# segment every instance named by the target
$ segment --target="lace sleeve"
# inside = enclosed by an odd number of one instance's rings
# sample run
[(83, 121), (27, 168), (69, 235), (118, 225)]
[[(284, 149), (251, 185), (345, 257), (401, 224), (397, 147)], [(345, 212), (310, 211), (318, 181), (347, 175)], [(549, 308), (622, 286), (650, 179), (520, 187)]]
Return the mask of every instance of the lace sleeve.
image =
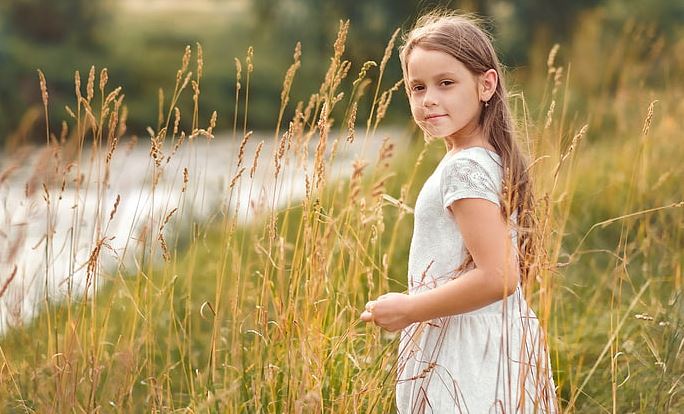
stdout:
[(499, 194), (499, 187), (493, 177), (481, 164), (474, 160), (466, 158), (459, 158), (445, 166), (442, 172), (440, 186), (442, 197), (443, 206), (446, 210), (454, 201), (465, 198), (478, 198), (488, 200), (496, 205), (500, 205)]

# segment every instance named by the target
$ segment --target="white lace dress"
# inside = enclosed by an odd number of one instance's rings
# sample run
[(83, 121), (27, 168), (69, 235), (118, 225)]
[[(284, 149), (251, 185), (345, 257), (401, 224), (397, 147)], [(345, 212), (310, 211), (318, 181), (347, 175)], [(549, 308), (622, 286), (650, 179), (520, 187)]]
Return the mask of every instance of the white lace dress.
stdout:
[[(536, 316), (528, 306), (519, 288), (504, 301), (500, 301), (471, 312), (411, 325), (402, 332), (400, 341), (396, 398), (398, 413), (405, 414), (436, 413), (541, 413), (556, 412), (555, 393), (545, 341)], [(416, 201), (414, 229), (409, 253), (409, 293), (414, 294), (434, 288), (458, 276), (455, 272), (464, 259), (465, 247), (457, 224), (447, 207), (456, 200), (464, 198), (482, 198), (498, 205), (502, 181), (502, 172), (499, 155), (481, 147), (471, 147), (452, 154), (447, 154), (424, 184)], [(516, 235), (512, 229), (511, 236), (514, 247)]]

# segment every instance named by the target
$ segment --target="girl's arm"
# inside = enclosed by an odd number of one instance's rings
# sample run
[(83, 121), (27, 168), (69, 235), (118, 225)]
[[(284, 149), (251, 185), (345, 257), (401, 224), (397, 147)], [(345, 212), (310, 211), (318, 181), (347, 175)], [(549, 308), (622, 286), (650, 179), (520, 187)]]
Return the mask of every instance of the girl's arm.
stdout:
[(486, 200), (465, 198), (453, 202), (450, 208), (459, 227), (466, 247), (472, 256), (475, 264), (475, 268), (436, 288), (413, 295), (390, 293), (381, 296), (375, 301), (370, 301), (360, 319), (373, 322), (390, 331), (401, 329), (412, 323), (426, 321), (439, 317), (459, 314), (475, 310), (502, 299), (514, 292), (519, 282), (519, 273), (508, 228), (502, 217), (498, 206)]

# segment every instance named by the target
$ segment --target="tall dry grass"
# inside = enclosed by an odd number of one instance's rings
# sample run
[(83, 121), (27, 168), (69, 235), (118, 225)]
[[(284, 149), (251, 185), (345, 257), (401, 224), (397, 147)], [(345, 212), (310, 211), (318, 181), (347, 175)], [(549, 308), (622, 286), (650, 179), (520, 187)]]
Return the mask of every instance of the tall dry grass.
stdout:
[[(153, 195), (162, 175), (173, 175), (180, 201), (154, 200), (164, 208), (140, 219), (143, 229), (128, 238), (133, 264), (103, 265), (108, 243), (108, 223), (118, 213), (119, 200), (106, 206), (109, 164), (125, 144), (125, 110), (121, 89), (107, 90), (107, 70), (89, 72), (84, 95), (76, 73), (76, 105), (60, 138), (47, 129), (45, 155), (50, 167), (36, 175), (28, 191), (42, 192), (48, 223), (44, 244), (47, 264), (53, 252), (50, 227), (55, 205), (64, 191), (95, 192), (99, 201), (88, 261), (72, 263), (72, 270), (86, 265), (87, 277), (82, 296), (69, 290), (63, 301), (54, 302), (46, 285), (39, 316), (5, 334), (0, 343), (0, 406), (7, 412), (136, 411), (231, 412), (388, 412), (392, 411), (397, 337), (359, 323), (358, 314), (366, 300), (388, 290), (404, 290), (413, 203), (421, 184), (442, 154), (438, 144), (424, 145), (417, 139), (397, 152), (398, 141), (379, 136), (378, 128), (398, 85), (382, 79), (396, 33), (380, 61), (363, 63), (355, 80), (347, 79), (353, 64), (343, 59), (348, 22), (343, 22), (323, 82), (306, 102), (296, 102), (292, 118), (280, 130), (303, 51), (298, 44), (285, 77), (270, 158), (260, 141), (251, 157), (246, 152), (251, 135), (247, 115), (238, 120), (239, 107), (247, 114), (254, 50), (249, 49), (244, 63), (237, 58), (232, 137), (239, 149), (232, 154), (222, 203), (210, 217), (195, 221), (187, 210), (186, 198), (201, 197), (187, 186), (201, 163), (173, 171), (165, 168), (178, 149), (201, 139), (213, 139), (214, 114), (202, 129), (200, 101), (203, 57), (198, 44), (191, 72), (192, 49), (187, 47), (170, 97), (160, 93), (158, 125), (149, 134), (150, 161), (149, 186)], [(677, 93), (666, 91), (641, 109), (639, 124), (632, 122), (628, 136), (586, 142), (602, 133), (575, 119), (569, 102), (571, 79), (569, 67), (557, 63), (552, 52), (543, 78), (547, 89), (531, 110), (523, 93), (511, 96), (520, 122), (521, 137), (530, 154), (537, 198), (540, 251), (533, 258), (537, 276), (526, 285), (526, 294), (549, 333), (552, 360), (562, 408), (567, 412), (675, 412), (682, 407), (682, 317), (681, 306), (682, 212), (680, 151), (676, 143), (682, 112)], [(252, 199), (256, 168), (268, 168), (276, 184), (250, 224), (241, 225), (239, 204)], [(331, 165), (348, 144), (361, 140), (383, 140), (378, 154), (358, 153), (349, 176), (336, 176)], [(282, 192), (289, 189), (283, 168), (291, 166), (306, 179), (303, 198), (285, 194), (286, 207), (276, 208)], [(190, 131), (181, 131), (177, 101), (191, 88), (194, 107)], [(76, 198), (70, 231), (77, 234), (82, 213)], [(0, 280), (3, 295), (16, 281), (14, 272)], [(366, 120), (358, 112), (360, 99), (372, 99)], [(94, 165), (95, 180), (81, 180), (84, 165)], [(48, 84), (40, 74), (47, 118), (49, 106)], [(355, 125), (365, 121), (364, 137), (357, 136)], [(340, 88), (351, 81), (349, 94)]]

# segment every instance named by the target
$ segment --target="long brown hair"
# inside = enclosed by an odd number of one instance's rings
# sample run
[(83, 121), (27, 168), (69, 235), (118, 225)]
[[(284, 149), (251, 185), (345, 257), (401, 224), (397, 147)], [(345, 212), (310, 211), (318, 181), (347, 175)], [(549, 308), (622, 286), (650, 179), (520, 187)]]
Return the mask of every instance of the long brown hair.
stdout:
[[(411, 94), (406, 77), (408, 57), (415, 48), (445, 52), (463, 63), (472, 74), (480, 75), (493, 68), (497, 73), (498, 81), (496, 89), (487, 106), (483, 104), (479, 121), (485, 137), (500, 156), (504, 173), (501, 209), (502, 214), (507, 221), (514, 213), (517, 217), (517, 243), (519, 262), (522, 280), (526, 280), (531, 270), (529, 265), (534, 263), (531, 256), (535, 254), (535, 246), (534, 230), (536, 222), (533, 212), (534, 202), (531, 183), (527, 167), (527, 161), (516, 143), (514, 125), (508, 103), (501, 65), (489, 36), (480, 26), (477, 19), (471, 15), (458, 14), (452, 11), (438, 10), (426, 14), (419, 18), (414, 26), (404, 37), (404, 43), (400, 48), (400, 56), (407, 95)], [(472, 258), (469, 253), (460, 268), (465, 268), (472, 264)]]

